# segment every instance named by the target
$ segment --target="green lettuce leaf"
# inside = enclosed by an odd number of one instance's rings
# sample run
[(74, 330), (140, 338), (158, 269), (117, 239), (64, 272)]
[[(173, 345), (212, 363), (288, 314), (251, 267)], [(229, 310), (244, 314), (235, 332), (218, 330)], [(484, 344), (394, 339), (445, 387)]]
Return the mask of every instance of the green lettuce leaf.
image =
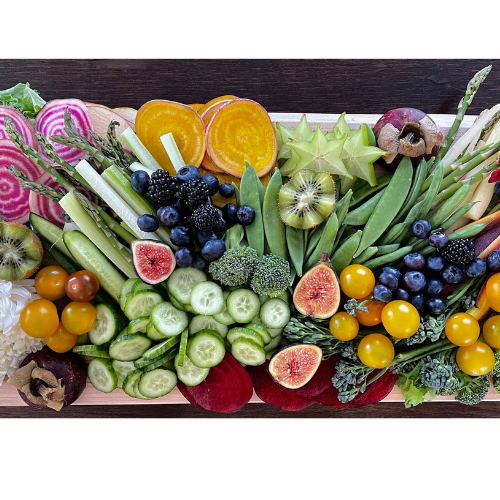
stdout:
[(400, 388), (405, 400), (405, 407), (408, 408), (419, 405), (425, 401), (427, 393), (429, 395), (427, 399), (429, 402), (436, 396), (436, 392), (434, 389), (430, 389), (422, 384), (420, 380), (420, 375), (421, 365), (419, 364), (410, 372), (401, 374), (396, 381), (396, 385)]
[(36, 90), (31, 89), (29, 83), (23, 84), (20, 83), (9, 89), (0, 92), (0, 104), (7, 105), (15, 108), (22, 112), (28, 119), (33, 119), (43, 106), (45, 105), (46, 101), (41, 98)]

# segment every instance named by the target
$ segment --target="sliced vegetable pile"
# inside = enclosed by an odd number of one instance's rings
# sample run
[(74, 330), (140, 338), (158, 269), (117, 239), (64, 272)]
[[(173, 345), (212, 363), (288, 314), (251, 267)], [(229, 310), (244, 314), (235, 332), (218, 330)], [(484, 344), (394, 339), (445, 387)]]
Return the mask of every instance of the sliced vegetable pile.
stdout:
[[(10, 380), (26, 403), (41, 409), (60, 410), (76, 400), (85, 387), (85, 371), (92, 386), (105, 394), (119, 389), (134, 399), (151, 400), (168, 395), (176, 386), (190, 403), (203, 410), (227, 413), (239, 411), (255, 393), (264, 402), (287, 411), (298, 411), (316, 403), (340, 408), (354, 408), (383, 400), (397, 384), (409, 407), (443, 394), (465, 404), (476, 404), (485, 398), (491, 383), (500, 392), (500, 290), (500, 105), (484, 111), (468, 131), (460, 135), (460, 124), (490, 66), (473, 76), (447, 136), (424, 111), (403, 107), (386, 112), (372, 128), (365, 123), (353, 130), (344, 112), (332, 130), (311, 129), (305, 114), (295, 128), (272, 122), (266, 110), (255, 101), (228, 94), (201, 105), (151, 99), (138, 110), (107, 107), (74, 99), (43, 100), (26, 83), (0, 93), (0, 280), (14, 283), (33, 275), (36, 295), (21, 305), (18, 330), (26, 344), (9, 369)], [(34, 345), (45, 348), (22, 361)]]

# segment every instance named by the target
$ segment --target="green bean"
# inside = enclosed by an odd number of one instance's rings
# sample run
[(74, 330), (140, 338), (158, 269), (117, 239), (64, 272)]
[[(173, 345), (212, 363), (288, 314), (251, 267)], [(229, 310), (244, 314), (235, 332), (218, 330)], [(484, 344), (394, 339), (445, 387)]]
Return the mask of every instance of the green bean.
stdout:
[(367, 248), (377, 241), (380, 236), (383, 235), (394, 219), (398, 214), (410, 190), (412, 179), (412, 168), (411, 158), (405, 157), (399, 165), (388, 186), (384, 189), (383, 194), (369, 218), (364, 229), (359, 246), (353, 258), (358, 256)]
[(443, 222), (442, 226), (441, 226), (443, 231), (445, 231), (451, 227), (459, 219), (467, 213), (477, 202), (472, 202), (464, 205), (455, 212), (447, 219)]
[(387, 245), (377, 246), (377, 253), (374, 255), (384, 255), (395, 251), (401, 246), (398, 244), (391, 244)]
[(440, 207), (437, 211), (429, 220), (431, 227), (434, 228), (442, 224), (443, 221), (450, 216), (453, 212), (465, 199), (469, 195), (470, 189), (470, 181), (458, 189), (456, 193)]
[(394, 225), (377, 243), (381, 246), (385, 245), (394, 244), (394, 242), (403, 232), (408, 227), (408, 223), (404, 222), (399, 223)]
[(331, 261), (334, 268), (337, 273), (339, 273), (352, 262), (353, 256), (357, 249), (361, 240), (362, 232), (363, 231), (359, 230), (349, 237), (335, 252), (332, 257)]
[(287, 244), (291, 262), (296, 271), (297, 276), (302, 276), (302, 272), (304, 257), (304, 249), (303, 230), (292, 227), (293, 226), (286, 225), (285, 228)]
[(372, 186), (368, 185), (364, 187), (355, 193), (351, 201), (350, 206), (353, 207), (357, 205), (362, 201), (387, 186), (393, 176), (392, 172), (391, 174), (386, 174), (382, 176), (377, 179), (377, 186)]
[(335, 212), (338, 218), (339, 226), (341, 226), (349, 210), (350, 205), (350, 201), (353, 195), (353, 191), (349, 190), (335, 205)]
[(267, 244), (271, 253), (280, 256), (286, 260), (288, 260), (287, 242), (286, 241), (285, 226), (279, 215), (279, 205), (278, 200), (279, 194), (282, 184), (282, 178), (278, 169), (276, 169), (270, 180), (265, 193), (262, 209), (262, 215), (265, 235)]
[(338, 230), (338, 218), (336, 213), (333, 213), (328, 219), (322, 232), (321, 237), (315, 249), (306, 262), (306, 269), (308, 269), (319, 261), (323, 253), (330, 255), (333, 250), (335, 240)]
[(235, 192), (236, 206), (240, 206), (240, 190), (237, 185), (233, 182), (232, 184), (234, 188)]
[(448, 237), (450, 241), (455, 240), (461, 238), (469, 238), (474, 236), (481, 232), (491, 221), (480, 224), (476, 224), (466, 227), (465, 227), (450, 234)]
[(357, 226), (366, 224), (374, 210), (377, 204), (382, 197), (385, 191), (381, 191), (371, 198), (366, 202), (362, 205), (347, 214), (343, 222), (344, 225)]
[(368, 261), (363, 265), (373, 270), (389, 264), (393, 263), (397, 261), (412, 251), (413, 246), (405, 246), (391, 253), (389, 253)]
[(370, 246), (357, 257), (357, 258), (353, 259), (352, 263), (355, 264), (361, 264), (368, 260), (372, 257), (377, 254), (378, 248), (374, 246)]
[(490, 215), (500, 210), (500, 204), (498, 198), (495, 202), (495, 204), (490, 208), (489, 206), (490, 210), (484, 215), (486, 216)]
[(245, 226), (246, 238), (250, 247), (255, 249), (261, 258), (264, 252), (264, 231), (258, 184), (260, 182), (253, 168), (246, 162), (246, 169), (242, 176), (240, 186), (240, 193), (241, 205), (249, 205), (255, 212), (255, 218), (252, 224)]
[(321, 238), (326, 224), (325, 222), (320, 225), (316, 227), (314, 232), (309, 234), (309, 239), (307, 245), (307, 249), (305, 255), (306, 260), (313, 252)]

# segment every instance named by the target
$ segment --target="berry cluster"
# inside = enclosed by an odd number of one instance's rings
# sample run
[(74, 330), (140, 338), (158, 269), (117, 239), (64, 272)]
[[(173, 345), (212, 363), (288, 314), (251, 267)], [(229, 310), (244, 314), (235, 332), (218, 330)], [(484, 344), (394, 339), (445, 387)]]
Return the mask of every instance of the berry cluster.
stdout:
[(251, 207), (244, 205), (238, 207), (232, 203), (228, 203), (220, 210), (213, 205), (211, 197), (218, 193), (225, 198), (231, 198), (234, 194), (234, 187), (228, 183), (219, 184), (219, 180), (214, 175), (208, 174), (201, 176), (200, 171), (194, 166), (187, 166), (180, 169), (176, 176), (170, 176), (166, 170), (158, 170), (150, 176), (144, 171), (140, 170), (133, 173), (131, 179), (132, 189), (141, 194), (148, 194), (159, 207), (156, 214), (144, 214), (139, 216), (137, 221), (139, 229), (145, 232), (154, 232), (158, 230), (161, 223), (170, 229), (170, 238), (173, 245), (179, 247), (175, 254), (177, 265), (184, 267), (193, 266), (204, 271), (208, 267), (208, 263), (220, 258), (226, 250), (225, 243), (218, 237), (235, 224), (248, 225), (254, 221), (255, 213)]

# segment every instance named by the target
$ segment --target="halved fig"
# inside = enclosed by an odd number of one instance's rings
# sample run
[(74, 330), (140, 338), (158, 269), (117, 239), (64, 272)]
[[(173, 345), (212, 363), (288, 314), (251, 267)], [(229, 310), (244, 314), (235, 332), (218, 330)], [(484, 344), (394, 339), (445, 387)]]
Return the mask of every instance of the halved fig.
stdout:
[(306, 316), (323, 319), (331, 317), (337, 311), (340, 304), (341, 292), (338, 279), (329, 259), (328, 254), (324, 253), (320, 261), (303, 276), (295, 288), (293, 296), (293, 301), (296, 308), (300, 313)]
[(143, 239), (132, 241), (131, 245), (132, 257), (132, 262), (135, 272), (142, 281), (151, 285), (156, 285), (166, 280), (174, 270), (176, 263), (175, 257), (170, 247), (164, 243), (155, 240)]
[(303, 397), (313, 397), (318, 395), (332, 386), (332, 378), (335, 373), (335, 369), (338, 358), (333, 356), (328, 359), (321, 361), (319, 368), (311, 379), (303, 386), (293, 390), (294, 393)]
[(285, 347), (274, 354), (271, 359), (269, 365), (269, 372), (274, 381), (286, 388), (291, 389), (297, 389), (307, 384), (312, 378), (320, 366), (322, 358), (322, 351), (320, 347), (312, 344), (296, 344)]

